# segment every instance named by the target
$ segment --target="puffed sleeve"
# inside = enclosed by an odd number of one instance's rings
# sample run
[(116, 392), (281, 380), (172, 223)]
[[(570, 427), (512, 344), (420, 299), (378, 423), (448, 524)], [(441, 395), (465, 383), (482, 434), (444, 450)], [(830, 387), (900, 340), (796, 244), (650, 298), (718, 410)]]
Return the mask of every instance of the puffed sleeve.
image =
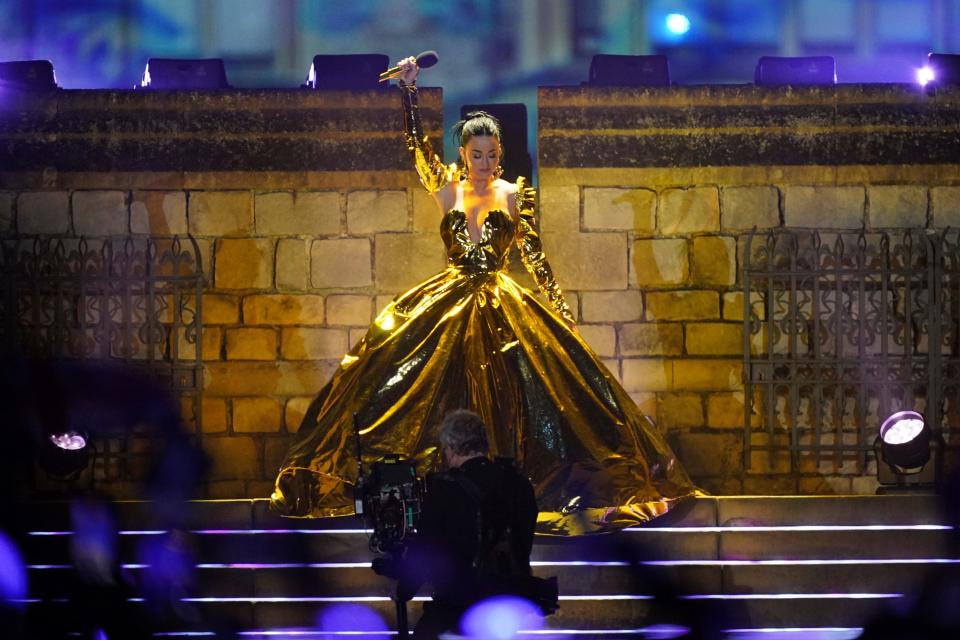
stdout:
[(516, 208), (519, 220), (519, 231), (517, 235), (517, 242), (523, 263), (536, 282), (539, 288), (558, 314), (570, 325), (575, 324), (575, 320), (544, 254), (540, 237), (536, 227), (535, 190), (526, 186), (525, 180), (521, 177), (517, 180)]
[(423, 131), (420, 118), (417, 88), (415, 84), (406, 84), (400, 83), (404, 118), (404, 131), (407, 146), (413, 160), (415, 168), (419, 175), (421, 182), (429, 193), (435, 193), (451, 182), (458, 171), (456, 164), (444, 165), (441, 159), (434, 151), (428, 137)]

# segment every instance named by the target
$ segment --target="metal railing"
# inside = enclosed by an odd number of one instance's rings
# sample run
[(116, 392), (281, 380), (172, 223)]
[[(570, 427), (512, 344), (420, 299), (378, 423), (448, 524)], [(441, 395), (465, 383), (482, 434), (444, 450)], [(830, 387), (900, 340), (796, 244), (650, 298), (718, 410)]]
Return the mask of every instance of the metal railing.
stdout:
[[(185, 415), (195, 433), (200, 434), (200, 404), (202, 389), (202, 333), (201, 310), (203, 276), (199, 248), (193, 239), (168, 238), (76, 239), (15, 236), (0, 239), (0, 272), (3, 278), (0, 299), (0, 346), (8, 356), (30, 359), (93, 359), (118, 363), (162, 381), (191, 409)], [(128, 434), (119, 433), (96, 441), (97, 464), (94, 468), (95, 480), (128, 480), (127, 459), (131, 456)]]
[(858, 232), (825, 234), (814, 231), (773, 231), (759, 235), (754, 232), (746, 239), (742, 282), (744, 301), (744, 466), (750, 468), (752, 451), (789, 452), (791, 470), (799, 470), (802, 459), (818, 466), (824, 459), (839, 464), (854, 463), (857, 473), (865, 473), (880, 423), (896, 410), (913, 409), (922, 412), (934, 430), (947, 438), (960, 432), (960, 239), (955, 231), (906, 230), (898, 234)]

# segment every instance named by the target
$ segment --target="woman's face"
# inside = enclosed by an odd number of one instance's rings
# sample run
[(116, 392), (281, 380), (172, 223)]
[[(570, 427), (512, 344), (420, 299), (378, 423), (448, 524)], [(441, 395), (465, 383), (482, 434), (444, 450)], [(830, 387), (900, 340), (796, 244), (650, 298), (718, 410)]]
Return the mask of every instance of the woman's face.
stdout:
[(461, 158), (465, 165), (470, 179), (481, 180), (491, 178), (499, 165), (502, 154), (500, 142), (496, 137), (490, 135), (472, 136), (464, 147), (460, 147)]

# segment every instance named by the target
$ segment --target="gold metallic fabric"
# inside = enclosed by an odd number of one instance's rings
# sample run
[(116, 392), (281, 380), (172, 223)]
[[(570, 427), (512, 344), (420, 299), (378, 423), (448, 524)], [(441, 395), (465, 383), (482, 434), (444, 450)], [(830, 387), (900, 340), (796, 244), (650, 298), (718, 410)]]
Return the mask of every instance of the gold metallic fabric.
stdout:
[(428, 136), (424, 133), (420, 118), (417, 88), (414, 84), (400, 84), (404, 117), (404, 136), (416, 170), (425, 189), (430, 193), (435, 193), (441, 189), (458, 175), (459, 170), (455, 163), (445, 166), (439, 156), (434, 152)]
[(272, 502), (285, 515), (323, 517), (353, 514), (353, 488), (358, 472), (353, 421), (357, 420), (365, 465), (394, 452), (414, 459), (421, 474), (442, 469), (437, 428), (443, 416), (456, 408), (470, 408), (484, 419), (494, 455), (513, 456), (535, 486), (540, 513), (538, 532), (565, 535), (610, 531), (643, 522), (667, 511), (676, 499), (698, 493), (665, 441), (579, 335), (564, 320), (506, 274), (508, 250), (520, 231), (511, 214), (491, 210), (482, 222), (480, 241), (471, 242), (465, 212), (452, 210), (442, 217), (441, 233), (447, 252), (449, 268), (395, 298), (378, 316), (363, 339), (343, 358), (340, 367), (310, 406), (277, 479)]

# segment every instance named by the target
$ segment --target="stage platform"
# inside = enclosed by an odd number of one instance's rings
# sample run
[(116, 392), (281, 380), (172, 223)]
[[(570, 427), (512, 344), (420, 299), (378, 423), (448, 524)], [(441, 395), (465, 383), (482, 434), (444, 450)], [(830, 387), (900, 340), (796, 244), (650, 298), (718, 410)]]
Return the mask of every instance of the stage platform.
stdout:
[[(936, 571), (960, 571), (960, 546), (950, 539), (957, 534), (945, 522), (935, 495), (784, 497), (708, 497), (695, 499), (653, 523), (612, 535), (571, 539), (538, 537), (533, 555), (536, 574), (560, 578), (561, 607), (532, 638), (631, 638), (672, 637), (664, 624), (702, 619), (723, 629), (729, 638), (855, 638), (866, 621), (885, 610), (903, 605)], [(288, 638), (390, 637), (391, 632), (358, 636), (359, 627), (316, 631), (319, 620), (334, 607), (362, 605), (378, 613), (389, 628), (393, 628), (392, 583), (369, 570), (368, 533), (357, 518), (313, 520), (279, 518), (269, 512), (266, 500), (192, 501), (187, 518), (196, 559), (197, 586), (182, 598), (183, 605), (197, 617), (193, 622), (164, 630), (163, 637), (212, 637), (223, 628), (243, 638)], [(71, 535), (65, 504), (33, 503), (24, 508), (22, 544), (29, 575), (28, 619), (33, 622), (59, 620), (64, 631), (70, 631), (66, 614)], [(151, 536), (157, 536), (151, 504), (142, 502), (116, 502), (121, 530), (119, 555), (133, 578), (144, 574), (136, 549)], [(419, 617), (420, 603), (410, 604), (411, 623)]]

